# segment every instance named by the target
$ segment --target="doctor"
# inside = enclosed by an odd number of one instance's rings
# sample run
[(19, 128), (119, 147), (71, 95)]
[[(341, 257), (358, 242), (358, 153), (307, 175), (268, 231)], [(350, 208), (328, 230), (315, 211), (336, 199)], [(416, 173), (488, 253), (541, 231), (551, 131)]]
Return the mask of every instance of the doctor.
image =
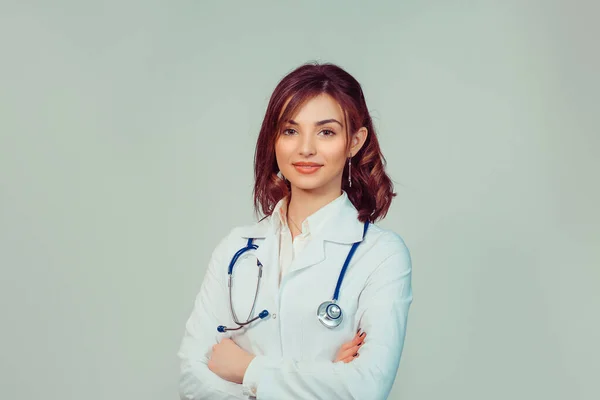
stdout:
[(350, 74), (334, 64), (306, 64), (293, 71), (280, 81), (270, 99), (256, 147), (254, 206), (266, 216), (257, 223), (232, 229), (219, 243), (213, 252), (178, 353), (181, 362), (180, 399), (312, 399), (386, 399), (396, 376), (403, 347), (409, 308), (412, 301), (410, 254), (401, 237), (372, 223), (385, 216), (394, 196), (392, 184), (384, 169), (385, 163), (360, 85)]

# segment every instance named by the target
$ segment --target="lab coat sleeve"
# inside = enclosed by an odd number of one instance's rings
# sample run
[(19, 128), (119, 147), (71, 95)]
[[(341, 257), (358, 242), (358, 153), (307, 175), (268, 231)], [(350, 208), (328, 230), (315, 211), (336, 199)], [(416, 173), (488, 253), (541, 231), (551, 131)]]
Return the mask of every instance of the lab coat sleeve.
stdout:
[(226, 302), (227, 296), (227, 290), (223, 282), (218, 279), (219, 274), (226, 274), (228, 261), (223, 259), (226, 242), (226, 237), (218, 245), (212, 255), (199, 292), (196, 297), (192, 313), (187, 321), (184, 334), (178, 354), (180, 361), (180, 369), (179, 392), (181, 400), (230, 400), (247, 398), (243, 393), (242, 385), (227, 381), (210, 371), (207, 364), (212, 352), (212, 346), (218, 343), (222, 338), (229, 337), (229, 334), (217, 332), (217, 325), (227, 325), (228, 319), (223, 320), (229, 313)]
[(411, 262), (409, 251), (400, 238), (391, 243), (393, 253), (386, 257), (370, 275), (360, 295), (356, 318), (356, 331), (360, 328), (368, 334), (359, 351), (361, 356), (348, 363), (327, 361), (300, 361), (267, 356), (256, 356), (250, 364), (244, 377), (243, 385), (255, 392), (258, 400), (277, 400), (285, 398), (343, 400), (353, 399), (366, 400), (379, 400), (387, 398), (396, 377), (404, 342), (409, 307), (412, 302), (411, 275)]

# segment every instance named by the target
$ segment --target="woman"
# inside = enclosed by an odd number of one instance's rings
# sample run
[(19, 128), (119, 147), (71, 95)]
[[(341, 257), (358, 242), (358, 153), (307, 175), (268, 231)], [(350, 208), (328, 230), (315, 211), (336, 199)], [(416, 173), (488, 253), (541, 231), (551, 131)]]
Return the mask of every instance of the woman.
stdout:
[(384, 168), (384, 162), (359, 82), (342, 69), (334, 64), (305, 64), (281, 79), (270, 100), (256, 146), (254, 199), (255, 209), (266, 215), (258, 223), (233, 229), (214, 250), (179, 351), (181, 362), (180, 395), (182, 399), (353, 399), (386, 399), (395, 379), (404, 342), (408, 310), (412, 300), (410, 255), (402, 239), (396, 234), (371, 223), (385, 216), (395, 193)]

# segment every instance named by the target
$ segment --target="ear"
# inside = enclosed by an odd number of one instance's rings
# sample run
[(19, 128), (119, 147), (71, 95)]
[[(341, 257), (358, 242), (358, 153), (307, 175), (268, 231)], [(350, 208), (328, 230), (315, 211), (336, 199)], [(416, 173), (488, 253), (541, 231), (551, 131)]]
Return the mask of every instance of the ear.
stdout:
[(358, 153), (363, 146), (367, 138), (368, 134), (368, 129), (365, 127), (361, 127), (357, 132), (353, 134), (351, 139), (350, 156), (351, 157)]

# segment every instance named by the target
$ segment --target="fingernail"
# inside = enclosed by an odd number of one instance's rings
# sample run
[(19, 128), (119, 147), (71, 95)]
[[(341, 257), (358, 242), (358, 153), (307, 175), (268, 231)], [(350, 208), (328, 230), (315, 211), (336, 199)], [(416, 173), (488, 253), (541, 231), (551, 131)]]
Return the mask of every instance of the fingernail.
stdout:
[(358, 334), (359, 333), (361, 329), (359, 328), (356, 333)]
[(365, 335), (365, 332), (364, 332), (359, 335), (362, 337)]

